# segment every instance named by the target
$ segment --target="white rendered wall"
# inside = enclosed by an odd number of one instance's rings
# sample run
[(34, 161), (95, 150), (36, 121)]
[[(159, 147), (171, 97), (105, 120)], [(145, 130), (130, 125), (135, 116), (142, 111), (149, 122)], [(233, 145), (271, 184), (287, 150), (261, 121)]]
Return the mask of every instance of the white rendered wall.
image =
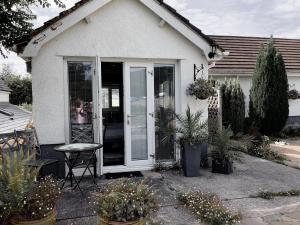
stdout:
[(9, 98), (10, 92), (2, 91), (0, 91), (0, 102), (9, 102)]
[[(252, 81), (252, 77), (250, 76), (241, 75), (237, 77), (239, 77), (240, 83), (241, 86), (245, 95), (246, 111), (246, 116), (248, 116), (249, 104), (249, 97), (251, 86)], [(289, 100), (289, 116), (300, 116), (300, 100)], [(289, 85), (293, 85), (295, 89), (299, 91), (300, 93), (300, 74), (297, 76), (296, 74), (290, 75), (292, 74), (288, 74), (288, 79)], [(214, 76), (212, 77), (220, 82), (224, 82), (225, 78), (224, 76)], [(230, 75), (226, 76), (226, 79), (230, 79)]]
[[(162, 27), (159, 26), (160, 18), (142, 4), (137, 1), (127, 0), (115, 0), (94, 13), (90, 17), (90, 24), (82, 21), (46, 44), (42, 47), (37, 56), (32, 59), (33, 101), (33, 116), (37, 129), (41, 144), (56, 144), (65, 142), (65, 126), (64, 122), (65, 116), (65, 98), (64, 94), (67, 87), (64, 84), (64, 57), (84, 57), (116, 58), (118, 62), (122, 58), (126, 59), (131, 58), (159, 62), (159, 59), (167, 59), (176, 60), (178, 73), (177, 86), (176, 92), (179, 97), (176, 101), (177, 112), (182, 112), (188, 103), (193, 110), (205, 110), (204, 116), (207, 117), (207, 101), (199, 102), (190, 97), (186, 96), (186, 88), (193, 80), (194, 64), (200, 66), (202, 63), (206, 69), (208, 62), (199, 49), (184, 37), (167, 24)], [(207, 70), (203, 74), (207, 74)]]

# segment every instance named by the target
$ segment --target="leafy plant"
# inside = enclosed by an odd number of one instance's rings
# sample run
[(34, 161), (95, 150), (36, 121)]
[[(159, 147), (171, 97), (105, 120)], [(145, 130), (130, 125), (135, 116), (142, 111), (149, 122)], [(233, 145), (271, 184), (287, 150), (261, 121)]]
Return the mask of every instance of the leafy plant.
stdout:
[(154, 193), (148, 185), (147, 185), (145, 180), (139, 181), (134, 181), (131, 179), (121, 179), (110, 182), (105, 188), (98, 192), (94, 192), (91, 197), (91, 205), (101, 218), (111, 221), (123, 222), (130, 221), (138, 220), (141, 218), (145, 218), (151, 212), (157, 208), (157, 204), (154, 195)]
[(252, 145), (248, 150), (248, 154), (261, 158), (279, 163), (282, 163), (286, 158), (282, 155), (272, 150), (270, 144), (271, 143), (270, 139), (266, 136), (262, 136), (259, 140), (254, 140), (252, 141)]
[(300, 94), (298, 90), (294, 89), (292, 89), (288, 91), (288, 99), (293, 99), (291, 100), (299, 99), (300, 98)]
[(176, 117), (178, 122), (178, 126), (176, 129), (177, 133), (180, 134), (179, 141), (181, 144), (184, 143), (191, 145), (207, 142), (208, 136), (207, 124), (207, 120), (206, 119), (203, 123), (201, 116), (202, 118), (202, 113), (203, 112), (199, 111), (195, 113), (192, 113), (190, 108), (188, 104), (184, 117), (183, 115), (176, 115)]
[(0, 206), (0, 217), (4, 224), (8, 222), (12, 218), (25, 220), (36, 219), (40, 219), (46, 216), (54, 207), (60, 192), (58, 184), (54, 179), (49, 177), (41, 180), (42, 181), (36, 181), (39, 169), (32, 168), (25, 165), (27, 161), (31, 159), (31, 157), (23, 159), (15, 155), (10, 157), (6, 156), (5, 168), (2, 161), (1, 165), (0, 182), (0, 202), (3, 202)]
[(221, 225), (225, 224), (232, 225), (240, 222), (242, 215), (233, 213), (227, 208), (223, 204), (220, 198), (216, 195), (212, 194), (208, 194), (198, 191), (194, 192), (188, 193), (180, 193), (177, 198), (186, 205), (194, 214), (201, 222), (212, 225)]
[(242, 147), (244, 145), (241, 143), (239, 143), (231, 139), (233, 135), (233, 133), (230, 127), (227, 128), (223, 127), (224, 128), (220, 131), (214, 136), (210, 138), (209, 142), (211, 143), (212, 147), (211, 156), (212, 154), (212, 159), (222, 164), (223, 164), (227, 161), (232, 162), (233, 160), (238, 158), (238, 154), (234, 151)]
[(252, 77), (252, 86), (250, 92), (249, 114), (253, 125), (258, 128), (264, 134), (273, 134), (281, 131), (281, 130), (285, 125), (289, 114), (288, 91), (288, 83), (284, 60), (282, 56), (276, 48), (272, 39), (271, 39), (267, 45), (262, 48), (257, 58), (255, 71)]
[(298, 124), (294, 124), (292, 125), (287, 125), (282, 131), (283, 136), (292, 137), (299, 137), (300, 135), (300, 125)]
[(197, 99), (203, 100), (206, 99), (211, 96), (215, 95), (216, 92), (215, 91), (211, 83), (207, 80), (202, 78), (197, 78), (187, 89), (187, 94), (193, 96)]

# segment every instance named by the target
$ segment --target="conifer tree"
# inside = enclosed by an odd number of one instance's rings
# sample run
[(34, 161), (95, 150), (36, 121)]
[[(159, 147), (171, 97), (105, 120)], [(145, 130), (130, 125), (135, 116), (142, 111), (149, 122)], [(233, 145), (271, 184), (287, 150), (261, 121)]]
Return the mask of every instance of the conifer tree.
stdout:
[(271, 39), (269, 43), (262, 48), (257, 58), (256, 67), (252, 79), (252, 86), (250, 92), (250, 102), (249, 113), (253, 126), (257, 127), (263, 134), (272, 134), (280, 131), (285, 125), (289, 114), (288, 93), (288, 81), (283, 58), (274, 45), (273, 39)]

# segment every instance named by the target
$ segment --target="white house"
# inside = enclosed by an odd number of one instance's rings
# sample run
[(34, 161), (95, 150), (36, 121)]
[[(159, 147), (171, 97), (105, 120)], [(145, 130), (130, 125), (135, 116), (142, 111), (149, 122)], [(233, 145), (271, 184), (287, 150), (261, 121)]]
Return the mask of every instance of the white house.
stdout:
[[(29, 37), (16, 46), (15, 50), (31, 65), (33, 86), (33, 118), (42, 148), (47, 154), (55, 156), (52, 149), (58, 144), (74, 142), (99, 142), (104, 144), (103, 151), (98, 153), (98, 173), (144, 170), (153, 168), (155, 161), (171, 161), (178, 160), (179, 155), (173, 140), (162, 144), (165, 125), (175, 123), (172, 111), (182, 113), (189, 104), (193, 110), (204, 110), (207, 117), (207, 101), (197, 101), (186, 95), (186, 88), (194, 79), (194, 67), (203, 67), (202, 74), (207, 77), (209, 63), (223, 56), (223, 51), (212, 40), (161, 0), (83, 0), (70, 9), (65, 11), (39, 28)], [(215, 59), (210, 58), (212, 51), (216, 53)]]
[[(212, 78), (221, 82), (224, 82), (225, 78), (229, 79), (231, 78), (238, 77), (245, 95), (246, 105), (246, 111), (248, 111), (249, 105), (249, 92), (251, 87), (252, 77), (256, 62), (256, 58), (263, 44), (266, 44), (270, 38), (247, 37), (235, 36), (209, 36), (213, 39), (227, 51), (229, 51), (230, 54), (220, 61), (216, 62), (216, 65), (209, 70), (209, 74)], [(284, 59), (290, 88), (300, 91), (300, 39), (293, 39), (273, 38), (275, 45), (282, 55)], [(289, 119), (288, 123), (300, 122), (300, 99), (299, 99), (289, 101)]]
[(10, 89), (4, 82), (1, 78), (0, 80), (0, 102), (9, 102), (9, 98), (11, 90)]

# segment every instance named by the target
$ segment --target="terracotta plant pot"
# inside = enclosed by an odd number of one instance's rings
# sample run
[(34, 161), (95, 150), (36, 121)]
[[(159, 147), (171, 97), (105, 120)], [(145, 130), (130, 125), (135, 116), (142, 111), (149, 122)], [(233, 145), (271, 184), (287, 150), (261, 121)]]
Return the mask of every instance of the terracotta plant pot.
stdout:
[(100, 224), (98, 225), (146, 225), (145, 221), (141, 219), (136, 221), (120, 222), (113, 221), (109, 221), (100, 217), (99, 216)]
[(10, 224), (15, 225), (55, 225), (57, 216), (57, 212), (58, 211), (54, 210), (53, 211), (49, 213), (47, 217), (37, 220), (23, 220), (14, 218), (10, 220)]

